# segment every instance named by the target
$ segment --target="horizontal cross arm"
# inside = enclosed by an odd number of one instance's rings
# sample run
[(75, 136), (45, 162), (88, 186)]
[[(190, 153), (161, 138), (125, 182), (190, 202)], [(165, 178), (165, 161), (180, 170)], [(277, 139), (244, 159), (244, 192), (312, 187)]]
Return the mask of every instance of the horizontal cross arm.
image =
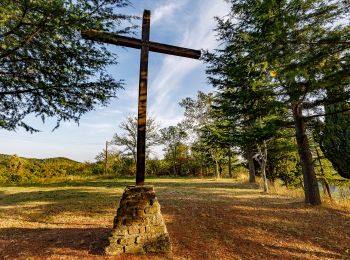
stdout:
[(99, 31), (97, 30), (90, 29), (88, 30), (82, 30), (81, 33), (82, 37), (85, 39), (107, 43), (121, 46), (134, 48), (139, 49), (141, 49), (142, 43), (143, 42), (139, 39), (117, 35), (117, 34)]
[[(134, 48), (141, 49), (143, 42), (139, 39), (129, 37), (117, 35), (113, 33), (103, 32), (91, 29), (89, 30), (85, 30), (81, 31), (81, 34), (84, 39), (87, 39), (102, 42), (121, 46)], [(201, 51), (164, 44), (149, 41), (149, 50), (155, 52), (167, 54), (195, 59), (199, 59), (201, 55)]]
[(149, 46), (150, 51), (167, 54), (184, 57), (196, 59), (199, 59), (201, 56), (201, 51), (199, 50), (190, 49), (186, 48), (180, 47), (164, 44), (159, 43), (155, 42), (151, 42), (150, 41)]

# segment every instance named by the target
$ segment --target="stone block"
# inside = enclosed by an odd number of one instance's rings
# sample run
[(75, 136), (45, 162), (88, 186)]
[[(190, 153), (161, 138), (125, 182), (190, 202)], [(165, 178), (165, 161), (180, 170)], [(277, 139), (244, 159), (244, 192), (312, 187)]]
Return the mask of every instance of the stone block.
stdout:
[(159, 207), (158, 202), (154, 204), (153, 205), (153, 206), (146, 207), (144, 211), (146, 215), (147, 214), (154, 214), (158, 213), (159, 209)]
[(144, 240), (142, 236), (137, 236), (135, 239), (135, 243), (138, 244), (139, 244)]
[(156, 214), (152, 215), (149, 219), (149, 225), (154, 225), (156, 226), (165, 224), (163, 223), (163, 219), (162, 216), (158, 214)]
[(138, 234), (139, 232), (139, 226), (135, 225), (131, 225), (133, 226), (129, 226), (128, 229), (128, 233), (132, 235), (134, 234)]
[(105, 248), (105, 253), (108, 255), (114, 255), (114, 256), (123, 254), (124, 252), (124, 247), (122, 246), (118, 246), (114, 244), (113, 244), (109, 245), (109, 246)]
[(151, 231), (153, 233), (159, 234), (163, 234), (167, 232), (167, 231), (164, 225), (159, 225), (161, 226), (154, 226)]
[(133, 219), (131, 218), (127, 218), (129, 219), (124, 219), (123, 221), (123, 225), (126, 226), (131, 226), (133, 223)]
[(112, 233), (109, 239), (110, 245), (105, 249), (106, 255), (137, 254), (141, 254), (150, 252), (154, 253), (158, 252), (165, 253), (169, 253), (171, 249), (170, 239), (160, 210), (160, 206), (152, 186), (127, 186), (121, 199), (114, 222)]
[(124, 238), (118, 238), (117, 240), (117, 244), (121, 245), (125, 245), (126, 243), (126, 239)]
[(113, 229), (113, 234), (116, 235), (125, 235), (127, 232), (128, 231), (126, 226), (120, 225), (117, 226), (117, 227)]
[(140, 234), (144, 234), (146, 231), (145, 232), (146, 227), (143, 227), (143, 226), (139, 228), (139, 232)]
[(129, 254), (144, 254), (145, 252), (142, 246), (140, 245), (128, 245), (124, 247), (124, 253)]

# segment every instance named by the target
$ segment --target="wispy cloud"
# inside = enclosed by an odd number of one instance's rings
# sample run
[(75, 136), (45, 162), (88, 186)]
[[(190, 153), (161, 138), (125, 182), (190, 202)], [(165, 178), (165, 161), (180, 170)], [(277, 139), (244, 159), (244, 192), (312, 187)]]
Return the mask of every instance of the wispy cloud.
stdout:
[[(47, 157), (64, 156), (83, 161), (92, 160), (103, 148), (106, 140), (110, 140), (118, 128), (119, 123), (129, 114), (137, 114), (138, 79), (139, 61), (139, 51), (135, 50), (126, 52), (109, 46), (113, 52), (118, 51), (120, 66), (111, 68), (111, 72), (118, 78), (124, 78), (129, 85), (125, 85), (125, 90), (118, 93), (118, 99), (112, 100), (108, 107), (99, 107), (82, 117), (79, 125), (74, 122), (62, 122), (60, 128), (52, 132), (52, 128), (56, 125), (56, 119), (47, 119), (44, 126), (39, 119), (33, 116), (28, 118), (28, 122), (40, 128), (43, 132), (31, 134), (19, 129), (17, 133), (0, 130), (0, 153), (18, 154), (22, 156), (43, 158)], [(152, 40), (185, 47), (199, 49), (212, 49), (216, 47), (215, 36), (213, 31), (215, 27), (214, 16), (222, 16), (229, 12), (228, 5), (222, 0), (145, 0), (143, 1), (134, 1), (135, 8), (128, 9), (130, 13), (141, 14), (144, 8), (152, 10)], [(150, 71), (149, 92), (149, 107), (148, 112), (160, 122), (162, 127), (175, 124), (182, 119), (182, 110), (177, 103), (183, 96), (194, 96), (199, 87), (209, 88), (205, 82), (204, 67), (201, 61), (165, 55), (154, 56), (150, 60), (150, 66), (154, 66)], [(191, 83), (197, 85), (192, 88)]]
[(156, 24), (160, 22), (164, 17), (168, 17), (172, 15), (175, 11), (181, 8), (187, 1), (187, 0), (185, 1), (178, 1), (164, 4), (166, 5), (162, 5), (155, 9), (152, 15), (151, 23), (154, 24)]
[(116, 127), (115, 125), (102, 123), (95, 123), (97, 124), (91, 123), (81, 123), (81, 128), (85, 129), (85, 133), (89, 135), (95, 135), (101, 133), (109, 133), (113, 131)]
[(95, 129), (107, 129), (115, 127), (111, 124), (97, 123), (98, 124), (88, 123), (82, 123), (81, 126), (83, 127)]
[[(174, 98), (180, 89), (184, 87), (185, 82), (184, 79), (197, 68), (202, 65), (200, 61), (193, 60), (171, 56), (166, 56), (156, 77), (151, 84), (151, 95), (155, 97), (155, 101), (150, 108), (150, 112), (156, 116), (160, 121), (174, 124), (181, 120), (174, 106), (178, 106), (174, 103)], [(197, 49), (214, 49), (216, 46), (215, 32), (214, 31), (215, 25), (214, 16), (224, 16), (228, 11), (228, 5), (223, 1), (218, 1), (206, 0), (206, 3), (200, 2), (196, 7), (196, 12), (191, 12), (189, 15), (189, 19), (185, 22), (190, 22), (191, 26), (187, 24), (179, 24), (179, 27), (186, 28), (183, 34), (182, 40), (178, 44), (185, 47)]]
[(121, 114), (124, 112), (119, 109), (111, 109), (107, 111), (108, 113), (115, 114)]

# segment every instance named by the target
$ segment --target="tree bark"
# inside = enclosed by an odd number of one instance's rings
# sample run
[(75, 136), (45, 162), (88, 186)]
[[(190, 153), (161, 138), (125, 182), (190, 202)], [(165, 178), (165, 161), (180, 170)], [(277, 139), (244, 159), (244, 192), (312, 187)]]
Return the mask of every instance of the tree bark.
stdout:
[(255, 169), (253, 157), (253, 154), (250, 148), (248, 148), (247, 151), (247, 156), (249, 171), (249, 183), (255, 183)]
[(333, 200), (331, 193), (330, 187), (327, 181), (325, 179), (324, 183), (327, 193), (331, 201)]
[(231, 178), (233, 177), (232, 174), (231, 162), (232, 158), (231, 148), (229, 146), (228, 153), (228, 169), (229, 177)]
[(302, 104), (298, 103), (293, 106), (293, 116), (295, 123), (296, 138), (298, 147), (298, 151), (302, 168), (304, 184), (305, 202), (314, 205), (320, 205), (321, 203), (318, 184), (315, 173), (313, 163), (312, 156), (309, 145), (308, 138), (306, 134), (306, 128), (304, 119), (302, 115)]
[(177, 176), (176, 165), (176, 154), (177, 156), (176, 148), (175, 148), (173, 149), (172, 150), (172, 155), (173, 159), (172, 157), (173, 165), (173, 172), (174, 176)]
[(329, 185), (325, 177), (325, 172), (324, 174), (323, 166), (321, 161), (320, 154), (319, 154), (317, 146), (315, 148), (317, 157), (320, 167), (321, 174), (323, 177), (323, 187), (324, 193), (328, 195), (330, 199), (331, 201), (332, 199), (332, 197)]
[(108, 158), (108, 141), (106, 141), (105, 148), (105, 165), (104, 174), (106, 175), (107, 174), (107, 170)]
[(268, 193), (268, 187), (266, 173), (266, 168), (267, 154), (267, 150), (266, 141), (264, 141), (263, 144), (263, 150), (262, 152), (259, 148), (259, 151), (261, 154), (262, 159), (261, 162), (262, 179), (263, 183), (263, 191), (266, 193)]
[(220, 175), (219, 164), (217, 160), (215, 160), (215, 165), (216, 165), (215, 169), (216, 173), (216, 178), (220, 178)]

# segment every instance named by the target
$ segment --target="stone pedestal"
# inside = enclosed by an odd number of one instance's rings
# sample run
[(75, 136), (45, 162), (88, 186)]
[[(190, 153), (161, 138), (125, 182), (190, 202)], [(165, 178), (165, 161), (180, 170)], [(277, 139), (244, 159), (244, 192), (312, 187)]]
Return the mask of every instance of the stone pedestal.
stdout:
[(134, 254), (157, 253), (171, 253), (171, 248), (170, 239), (160, 210), (160, 206), (156, 197), (153, 186), (127, 186), (121, 199), (114, 222), (113, 229), (109, 238), (110, 245), (105, 248), (105, 253), (108, 255)]

